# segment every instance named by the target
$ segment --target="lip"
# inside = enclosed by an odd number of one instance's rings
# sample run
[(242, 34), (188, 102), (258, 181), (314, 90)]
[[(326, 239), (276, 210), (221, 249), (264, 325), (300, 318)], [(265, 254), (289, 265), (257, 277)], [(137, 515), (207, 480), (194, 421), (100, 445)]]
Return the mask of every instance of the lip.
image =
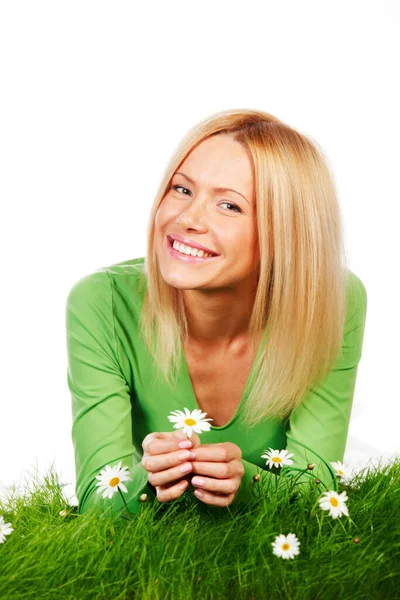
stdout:
[(178, 234), (173, 233), (167, 235), (168, 238), (172, 239), (184, 244), (215, 255), (215, 256), (219, 256), (219, 254), (212, 250), (194, 241), (184, 237)]
[(215, 256), (211, 256), (207, 258), (201, 258), (189, 255), (185, 255), (179, 252), (173, 248), (171, 238), (167, 234), (166, 239), (167, 249), (171, 256), (175, 258), (184, 262), (193, 263), (206, 263), (219, 257), (220, 255)]

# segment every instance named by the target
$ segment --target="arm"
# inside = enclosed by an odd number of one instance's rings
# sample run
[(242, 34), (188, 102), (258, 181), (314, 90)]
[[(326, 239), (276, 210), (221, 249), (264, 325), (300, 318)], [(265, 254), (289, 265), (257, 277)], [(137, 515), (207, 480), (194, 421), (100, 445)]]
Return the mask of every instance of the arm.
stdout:
[[(351, 294), (348, 315), (344, 329), (343, 354), (323, 382), (311, 390), (304, 400), (293, 412), (290, 416), (286, 450), (294, 454), (292, 467), (303, 469), (310, 463), (314, 463), (313, 474), (327, 485), (328, 490), (333, 489), (332, 478), (328, 465), (333, 461), (343, 461), (347, 438), (359, 362), (361, 358), (367, 307), (367, 292), (361, 280), (355, 278), (355, 287)], [(244, 502), (256, 497), (252, 491), (254, 486), (253, 475), (262, 473), (258, 484), (273, 490), (275, 485), (275, 475), (246, 460), (242, 460), (245, 471), (240, 487), (234, 502)], [(305, 473), (296, 482), (296, 493), (305, 491), (313, 479)], [(279, 486), (278, 494), (284, 493), (286, 486)], [(287, 477), (295, 477), (299, 472), (292, 473)], [(321, 485), (321, 492), (326, 489)]]
[(113, 511), (119, 513), (125, 506), (118, 491), (110, 498), (103, 498), (98, 491), (96, 475), (107, 465), (113, 466), (120, 461), (129, 468), (132, 481), (124, 481), (129, 493), (122, 492), (130, 511), (136, 513), (140, 506), (139, 496), (145, 492), (150, 497), (154, 495), (147, 485), (148, 473), (141, 464), (141, 454), (133, 447), (132, 436), (131, 405), (129, 387), (121, 371), (114, 328), (111, 283), (106, 271), (98, 271), (79, 280), (69, 292), (66, 305), (66, 329), (68, 364), (67, 380), (72, 399), (72, 438), (75, 452), (76, 492), (79, 502), (78, 513), (84, 513), (93, 505), (104, 507), (111, 506)]

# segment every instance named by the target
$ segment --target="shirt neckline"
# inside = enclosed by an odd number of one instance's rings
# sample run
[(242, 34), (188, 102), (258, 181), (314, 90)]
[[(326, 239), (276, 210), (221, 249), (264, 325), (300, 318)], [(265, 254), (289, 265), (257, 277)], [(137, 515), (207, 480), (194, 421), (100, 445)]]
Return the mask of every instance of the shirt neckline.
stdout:
[[(249, 393), (250, 383), (253, 377), (256, 365), (260, 355), (265, 339), (267, 331), (266, 327), (260, 343), (248, 377), (245, 386), (244, 390), (237, 409), (234, 415), (230, 421), (224, 425), (220, 426), (215, 426), (210, 423), (211, 430), (220, 431), (229, 428), (237, 419), (243, 408), (244, 403)], [(183, 344), (181, 344), (181, 366), (186, 386), (189, 391), (189, 399), (190, 411), (196, 410), (201, 410), (197, 401), (192, 383), (184, 350)]]

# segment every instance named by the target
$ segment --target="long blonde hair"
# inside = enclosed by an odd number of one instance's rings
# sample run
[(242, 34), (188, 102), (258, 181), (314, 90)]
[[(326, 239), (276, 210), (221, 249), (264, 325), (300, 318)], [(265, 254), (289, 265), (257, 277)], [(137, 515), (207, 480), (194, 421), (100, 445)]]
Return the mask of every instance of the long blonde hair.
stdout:
[(285, 419), (302, 401), (310, 388), (324, 379), (341, 353), (346, 311), (347, 270), (340, 211), (333, 179), (322, 151), (316, 142), (266, 112), (256, 110), (232, 109), (213, 114), (190, 129), (172, 156), (159, 186), (150, 214), (147, 235), (147, 252), (144, 271), (147, 286), (141, 315), (141, 334), (168, 385), (173, 389), (179, 372), (182, 346), (189, 334), (181, 290), (168, 285), (161, 276), (155, 249), (155, 215), (170, 185), (172, 176), (194, 147), (210, 136), (225, 133), (231, 134), (249, 153), (254, 171), (260, 261), (258, 285), (249, 325), (249, 338), (255, 349), (261, 331), (267, 331), (266, 342), (255, 367), (253, 382), (243, 410), (243, 418), (246, 425), (253, 426), (266, 417)]

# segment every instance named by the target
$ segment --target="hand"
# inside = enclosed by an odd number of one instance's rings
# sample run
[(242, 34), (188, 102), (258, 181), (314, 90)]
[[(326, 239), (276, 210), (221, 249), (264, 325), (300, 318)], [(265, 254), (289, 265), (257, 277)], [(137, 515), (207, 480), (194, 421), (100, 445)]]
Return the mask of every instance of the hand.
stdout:
[[(189, 484), (188, 478), (182, 476), (192, 471), (192, 464), (188, 460), (193, 449), (200, 447), (200, 439), (193, 431), (189, 440), (181, 429), (173, 432), (154, 432), (147, 435), (143, 440), (142, 444), (143, 450), (142, 465), (149, 472), (148, 481), (156, 488), (157, 498), (160, 502), (169, 502), (178, 498), (188, 488)], [(183, 449), (178, 446), (181, 441), (191, 441), (192, 445), (189, 449)], [(186, 471), (182, 472), (180, 468), (185, 465), (190, 466)]]
[[(191, 482), (195, 487), (203, 492), (202, 496), (195, 495), (205, 503), (217, 506), (227, 506), (232, 503), (239, 488), (245, 471), (242, 461), (242, 452), (239, 446), (230, 442), (223, 442), (225, 443), (204, 444), (194, 449), (195, 459), (193, 462), (193, 472), (197, 477), (191, 477)], [(198, 474), (204, 482), (201, 486), (196, 484)]]

